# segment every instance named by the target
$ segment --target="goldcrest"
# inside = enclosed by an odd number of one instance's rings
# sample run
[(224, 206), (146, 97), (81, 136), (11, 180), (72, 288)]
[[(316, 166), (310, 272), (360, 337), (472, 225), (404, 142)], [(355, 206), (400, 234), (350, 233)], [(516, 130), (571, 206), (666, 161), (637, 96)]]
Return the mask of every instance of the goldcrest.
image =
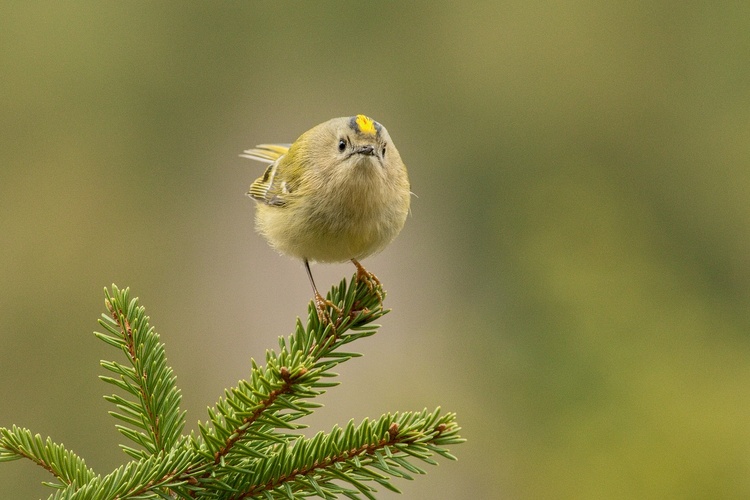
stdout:
[(248, 195), (257, 201), (256, 228), (278, 252), (303, 260), (312, 286), (319, 315), (326, 318), (325, 306), (335, 306), (321, 296), (316, 288), (308, 262), (343, 262), (350, 259), (357, 268), (357, 280), (363, 280), (372, 288), (379, 284), (377, 278), (362, 267), (359, 261), (384, 249), (402, 231), (410, 206), (410, 186), (406, 168), (385, 127), (365, 115), (332, 119), (305, 132), (292, 144), (262, 144), (246, 151), (241, 156), (270, 164), (263, 175), (251, 184)]

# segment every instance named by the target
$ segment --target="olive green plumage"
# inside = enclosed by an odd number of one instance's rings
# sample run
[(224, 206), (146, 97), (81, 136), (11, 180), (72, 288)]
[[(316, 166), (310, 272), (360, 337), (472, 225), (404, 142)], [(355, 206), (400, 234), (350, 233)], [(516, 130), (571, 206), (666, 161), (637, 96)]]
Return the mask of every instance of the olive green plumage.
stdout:
[(278, 252), (310, 262), (341, 262), (351, 259), (358, 268), (358, 276), (378, 280), (363, 269), (357, 261), (382, 250), (396, 237), (403, 228), (410, 207), (410, 187), (406, 168), (385, 127), (364, 115), (331, 119), (305, 132), (292, 145), (264, 144), (246, 151), (242, 156), (270, 164), (263, 175), (251, 184), (248, 195), (257, 201), (256, 228)]

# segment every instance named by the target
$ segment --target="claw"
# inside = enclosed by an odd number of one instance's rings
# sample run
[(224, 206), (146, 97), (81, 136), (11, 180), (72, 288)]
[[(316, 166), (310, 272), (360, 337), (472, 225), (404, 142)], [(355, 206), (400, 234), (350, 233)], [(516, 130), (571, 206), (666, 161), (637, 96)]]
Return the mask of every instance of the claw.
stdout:
[(382, 291), (382, 285), (379, 279), (372, 273), (368, 271), (355, 259), (351, 259), (352, 263), (356, 266), (357, 270), (356, 279), (359, 282), (363, 282), (368, 288), (370, 292), (374, 292), (377, 295), (380, 306), (382, 309), (384, 297)]
[(342, 314), (342, 310), (335, 304), (331, 301), (325, 298), (316, 291), (315, 294), (315, 301), (316, 309), (318, 313), (318, 317), (323, 321), (330, 323), (331, 319), (329, 314), (327, 308), (330, 308), (334, 310), (340, 315)]
[[(337, 336), (337, 329), (341, 322), (342, 312), (340, 308), (335, 304), (321, 295), (315, 290), (314, 298), (317, 315), (320, 322), (323, 327), (330, 325), (331, 327), (331, 331), (330, 335), (336, 338)], [(331, 317), (328, 308), (335, 310), (338, 314), (338, 319), (335, 323)], [(317, 343), (313, 343), (310, 349), (311, 354), (317, 347)]]
[(318, 291), (313, 278), (310, 268), (309, 263), (307, 259), (303, 259), (304, 264), (314, 293), (315, 304), (318, 317), (322, 324), (331, 324), (335, 335), (336, 327), (337, 325), (333, 323), (327, 308), (329, 307), (337, 312), (340, 318), (342, 313), (341, 309), (331, 301), (323, 297)]

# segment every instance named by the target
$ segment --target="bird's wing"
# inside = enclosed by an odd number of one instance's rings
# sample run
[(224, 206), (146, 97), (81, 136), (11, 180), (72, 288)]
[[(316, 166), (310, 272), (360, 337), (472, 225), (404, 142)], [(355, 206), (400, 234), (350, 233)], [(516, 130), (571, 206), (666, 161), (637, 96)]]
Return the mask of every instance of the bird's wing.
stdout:
[(246, 150), (239, 156), (266, 163), (273, 163), (285, 154), (286, 154), (291, 144), (262, 144), (250, 149)]
[(248, 194), (252, 198), (267, 205), (280, 207), (286, 204), (286, 197), (291, 191), (291, 183), (277, 175), (282, 165), (282, 161), (290, 146), (279, 144), (264, 144), (245, 151), (241, 156), (270, 164), (266, 169), (263, 175), (254, 181), (251, 185)]

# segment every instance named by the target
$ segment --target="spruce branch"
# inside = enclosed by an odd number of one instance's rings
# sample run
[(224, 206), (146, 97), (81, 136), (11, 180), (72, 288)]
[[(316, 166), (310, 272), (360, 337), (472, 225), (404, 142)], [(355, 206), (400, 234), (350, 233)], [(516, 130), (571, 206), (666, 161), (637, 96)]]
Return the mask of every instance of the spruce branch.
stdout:
[(117, 430), (144, 449), (139, 450), (123, 445), (123, 450), (135, 459), (146, 458), (159, 452), (171, 450), (181, 437), (185, 422), (185, 413), (178, 410), (181, 399), (180, 391), (176, 386), (176, 377), (167, 362), (164, 347), (153, 327), (149, 325), (149, 317), (145, 315), (145, 309), (138, 305), (138, 299), (129, 299), (129, 289), (119, 290), (114, 284), (111, 292), (105, 289), (105, 305), (109, 314), (103, 314), (99, 322), (107, 333), (94, 332), (96, 336), (107, 343), (122, 350), (128, 360), (129, 366), (115, 362), (101, 361), (101, 366), (120, 377), (99, 376), (102, 380), (119, 388), (131, 395), (131, 400), (118, 395), (105, 396), (106, 400), (114, 404), (118, 410), (109, 414), (129, 425), (117, 425)]
[(82, 486), (73, 485), (50, 496), (48, 500), (109, 500), (132, 499), (171, 499), (177, 497), (188, 498), (183, 494), (179, 494), (180, 489), (188, 479), (183, 473), (194, 460), (193, 454), (182, 451), (174, 451), (169, 453), (160, 452), (147, 458), (127, 463), (104, 477), (97, 476)]
[(65, 449), (63, 445), (54, 443), (49, 437), (45, 440), (38, 434), (34, 435), (27, 429), (13, 425), (10, 429), (0, 428), (0, 462), (26, 458), (53, 474), (59, 483), (46, 483), (51, 486), (56, 487), (85, 484), (95, 477), (94, 471), (86, 466), (85, 461), (74, 453)]
[(102, 361), (101, 365), (116, 376), (101, 376), (102, 380), (124, 392), (104, 397), (117, 408), (109, 413), (120, 422), (115, 428), (139, 447), (121, 446), (133, 460), (105, 476), (96, 475), (81, 458), (63, 447), (19, 427), (0, 428), (0, 462), (28, 458), (52, 473), (59, 482), (46, 484), (57, 488), (50, 500), (189, 499), (197, 498), (222, 500), (296, 498), (374, 498), (377, 486), (397, 492), (393, 479), (412, 479), (413, 475), (426, 473), (417, 463), (434, 465), (436, 456), (455, 459), (446, 447), (463, 442), (453, 413), (441, 414), (441, 410), (387, 414), (375, 419), (334, 427), (329, 433), (319, 432), (310, 439), (299, 432), (306, 427), (299, 421), (321, 405), (312, 400), (337, 384), (334, 367), (361, 355), (344, 349), (347, 344), (375, 334), (379, 326), (373, 323), (388, 311), (382, 309), (383, 290), (355, 280), (350, 285), (344, 280), (330, 291), (327, 299), (336, 305), (328, 322), (322, 324), (311, 301), (305, 326), (298, 318), (293, 334), (279, 338), (279, 349), (266, 351), (264, 366), (251, 359), (249, 376), (230, 389), (208, 411), (208, 420), (188, 436), (182, 434), (186, 414), (178, 408), (181, 398), (174, 373), (167, 364), (164, 347), (137, 299), (130, 297), (128, 288), (105, 290), (106, 313), (99, 322), (106, 332), (95, 335), (124, 354), (126, 362)]
[[(451, 459), (455, 458), (443, 446), (463, 442), (457, 435), (458, 429), (455, 423), (455, 415), (450, 413), (440, 416), (439, 409), (434, 412), (407, 413), (384, 416), (373, 422), (366, 419), (357, 426), (351, 420), (344, 429), (337, 426), (328, 434), (320, 432), (310, 439), (301, 437), (276, 450), (271, 457), (262, 459), (265, 463), (247, 467), (247, 470), (237, 473), (227, 482), (238, 493), (228, 498), (235, 500), (264, 496), (272, 498), (297, 498), (301, 496), (327, 496), (324, 491), (331, 495), (342, 494), (351, 498), (359, 498), (359, 494), (371, 499), (376, 489), (366, 483), (373, 482), (395, 492), (399, 491), (390, 481), (390, 477), (412, 479), (411, 474), (425, 474), (423, 470), (409, 462), (406, 458), (413, 457), (432, 465), (438, 464), (432, 458), (435, 453)], [(356, 489), (350, 489), (337, 483), (348, 483)]]
[(319, 405), (306, 400), (324, 393), (327, 388), (338, 384), (326, 380), (337, 375), (330, 370), (338, 365), (361, 354), (336, 351), (341, 347), (359, 338), (373, 335), (379, 326), (369, 324), (386, 313), (375, 295), (369, 294), (366, 286), (347, 287), (346, 281), (342, 281), (338, 288), (334, 288), (327, 298), (341, 305), (342, 314), (333, 318), (337, 326), (321, 324), (312, 303), (310, 307), (307, 328), (298, 319), (295, 332), (288, 338), (279, 338), (279, 352), (266, 351), (266, 366), (260, 367), (253, 359), (249, 380), (240, 382), (238, 386), (226, 392), (215, 408), (209, 409), (210, 422), (199, 429), (206, 446), (197, 448), (203, 453), (213, 457), (215, 463), (230, 461), (235, 445), (240, 444), (237, 455), (240, 459), (253, 454), (263, 455), (267, 448), (279, 442), (284, 442), (289, 435), (276, 433), (275, 429), (294, 431), (306, 427), (293, 422), (311, 413)]

